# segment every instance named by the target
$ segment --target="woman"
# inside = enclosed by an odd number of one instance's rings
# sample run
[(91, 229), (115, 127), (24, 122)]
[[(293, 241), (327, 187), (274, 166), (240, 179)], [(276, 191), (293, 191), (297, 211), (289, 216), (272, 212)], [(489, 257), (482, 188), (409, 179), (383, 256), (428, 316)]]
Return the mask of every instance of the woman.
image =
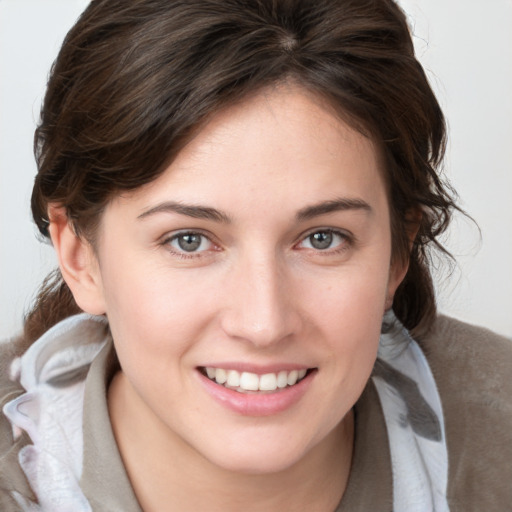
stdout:
[(2, 510), (272, 510), (377, 511), (505, 510), (510, 502), (510, 384), (505, 381), (512, 357), (508, 342), (488, 332), (437, 317), (427, 254), (445, 228), (456, 205), (437, 171), (443, 155), (445, 134), (442, 114), (414, 54), (404, 15), (391, 0), (305, 2), (206, 0), (190, 2), (94, 0), (68, 35), (53, 69), (36, 136), (37, 175), (32, 198), (32, 214), (41, 233), (53, 240), (61, 270), (43, 286), (37, 303), (27, 319), (23, 339), (8, 349), (10, 379), (2, 382)]

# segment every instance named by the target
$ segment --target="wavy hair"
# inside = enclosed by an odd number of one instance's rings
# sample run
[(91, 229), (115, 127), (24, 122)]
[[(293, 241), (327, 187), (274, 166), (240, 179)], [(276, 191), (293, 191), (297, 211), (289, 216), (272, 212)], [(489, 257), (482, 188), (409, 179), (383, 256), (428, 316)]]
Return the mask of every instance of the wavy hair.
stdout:
[[(408, 273), (397, 291), (393, 307), (399, 319), (417, 335), (428, 330), (437, 309), (430, 270), (429, 247), (444, 251), (438, 236), (446, 229), (455, 206), (453, 190), (443, 181), (440, 171), (445, 145), (445, 124), (443, 115), (422, 68), (415, 56), (405, 15), (393, 0), (93, 0), (68, 34), (51, 71), (39, 125), (35, 134), (35, 151), (38, 167), (32, 198), (33, 218), (43, 236), (48, 237), (48, 204), (63, 205), (77, 233), (92, 241), (103, 209), (116, 194), (142, 186), (157, 178), (201, 124), (217, 111), (260, 89), (289, 79), (327, 100), (346, 122), (369, 137), (381, 148), (390, 204), (393, 256), (409, 263)], [(26, 316), (25, 337), (28, 343), (61, 319), (79, 310), (58, 271), (43, 286), (32, 311)], [(411, 249), (409, 239), (411, 216), (419, 220), (419, 230)]]

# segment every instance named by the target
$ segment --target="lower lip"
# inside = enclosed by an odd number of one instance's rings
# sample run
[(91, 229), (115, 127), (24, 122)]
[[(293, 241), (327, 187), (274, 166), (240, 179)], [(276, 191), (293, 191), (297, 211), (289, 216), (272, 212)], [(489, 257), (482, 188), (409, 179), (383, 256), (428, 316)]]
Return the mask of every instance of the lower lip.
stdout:
[(300, 400), (311, 384), (317, 371), (309, 372), (300, 382), (296, 384), (277, 391), (273, 393), (241, 393), (225, 387), (216, 383), (198, 371), (202, 385), (203, 385), (208, 393), (219, 403), (223, 406), (241, 415), (252, 416), (268, 416), (280, 413), (290, 408)]

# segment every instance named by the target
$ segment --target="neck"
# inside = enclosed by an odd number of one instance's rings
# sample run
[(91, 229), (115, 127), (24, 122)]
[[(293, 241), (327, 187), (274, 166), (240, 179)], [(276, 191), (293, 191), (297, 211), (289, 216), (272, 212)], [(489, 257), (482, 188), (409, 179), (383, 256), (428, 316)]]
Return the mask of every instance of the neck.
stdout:
[(148, 416), (140, 412), (131, 399), (130, 385), (122, 373), (118, 373), (112, 381), (108, 395), (109, 410), (114, 434), (129, 478), (142, 509), (146, 512), (161, 512), (179, 510), (184, 512), (202, 510), (229, 512), (243, 509), (247, 512), (254, 510), (277, 511), (302, 509), (306, 502), (311, 509), (331, 512), (341, 499), (347, 483), (351, 464), (354, 430), (353, 413), (349, 413), (339, 425), (298, 461), (287, 468), (278, 472), (259, 474), (251, 474), (230, 471), (213, 464), (182, 439), (177, 437), (163, 424), (146, 420)]

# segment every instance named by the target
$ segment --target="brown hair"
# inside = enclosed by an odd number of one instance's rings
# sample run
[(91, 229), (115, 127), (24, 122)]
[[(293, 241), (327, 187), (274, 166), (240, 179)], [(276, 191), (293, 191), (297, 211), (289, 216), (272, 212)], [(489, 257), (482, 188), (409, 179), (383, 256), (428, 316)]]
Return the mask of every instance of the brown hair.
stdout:
[[(408, 274), (395, 295), (394, 310), (405, 326), (419, 332), (430, 325), (436, 309), (427, 248), (433, 245), (443, 250), (437, 238), (446, 228), (455, 205), (449, 188), (442, 182), (437, 170), (443, 157), (445, 141), (445, 120), (420, 64), (416, 60), (405, 16), (392, 0), (100, 0), (93, 0), (68, 34), (52, 70), (35, 139), (35, 152), (39, 170), (32, 193), (32, 214), (41, 233), (48, 237), (47, 209), (50, 202), (64, 206), (78, 234), (91, 240), (104, 207), (117, 192), (137, 188), (157, 178), (201, 122), (224, 106), (266, 86), (290, 79), (328, 100), (343, 117), (382, 147), (390, 199), (394, 258), (409, 259), (408, 225), (412, 212), (422, 212), (419, 231), (412, 248)], [(79, 310), (59, 273), (44, 284), (33, 311), (26, 318), (25, 337), (29, 343), (57, 321)]]

